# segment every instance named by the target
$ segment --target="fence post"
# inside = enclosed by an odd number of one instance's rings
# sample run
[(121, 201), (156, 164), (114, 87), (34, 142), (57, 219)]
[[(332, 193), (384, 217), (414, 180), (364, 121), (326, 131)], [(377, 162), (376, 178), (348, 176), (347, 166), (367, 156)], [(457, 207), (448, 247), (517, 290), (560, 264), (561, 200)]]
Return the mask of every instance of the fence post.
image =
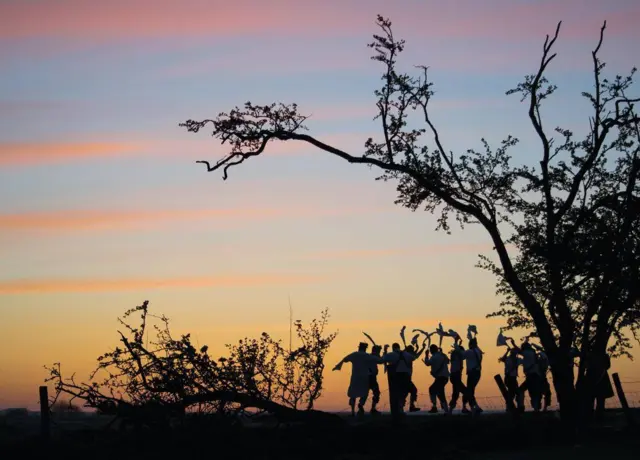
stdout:
[(47, 441), (50, 436), (50, 413), (49, 409), (48, 386), (40, 386), (39, 389), (40, 406), (41, 424), (41, 436), (43, 440)]
[(628, 422), (629, 426), (634, 426), (635, 422), (622, 387), (622, 385), (618, 373), (614, 373), (612, 376), (618, 397), (623, 410)]
[(513, 413), (515, 409), (513, 401), (509, 398), (508, 391), (500, 374), (495, 374), (494, 379), (496, 382), (505, 401), (506, 407), (509, 412)]

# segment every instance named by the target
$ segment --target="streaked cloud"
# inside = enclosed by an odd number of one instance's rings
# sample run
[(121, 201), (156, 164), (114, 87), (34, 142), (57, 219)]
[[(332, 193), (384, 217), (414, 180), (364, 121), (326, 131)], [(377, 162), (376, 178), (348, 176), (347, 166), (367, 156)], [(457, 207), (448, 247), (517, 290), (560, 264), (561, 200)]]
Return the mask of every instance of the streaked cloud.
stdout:
[[(302, 113), (310, 115), (310, 120), (324, 121), (341, 120), (371, 120), (378, 114), (378, 110), (373, 99), (370, 103), (352, 104), (321, 105), (305, 104), (301, 109)], [(431, 101), (429, 106), (432, 112), (443, 110), (455, 110), (473, 108), (500, 107), (505, 106), (509, 102), (507, 98), (450, 98), (434, 97)], [(366, 134), (353, 134), (343, 136), (343, 140), (335, 136), (335, 141), (345, 140), (350, 142), (356, 140), (364, 142), (367, 138)], [(374, 137), (380, 133), (371, 133), (370, 135)]]
[(332, 9), (319, 4), (305, 4), (292, 0), (278, 0), (267, 3), (243, 0), (231, 2), (220, 0), (201, 1), (147, 0), (112, 0), (107, 3), (78, 0), (60, 0), (53, 2), (28, 2), (16, 1), (3, 4), (3, 14), (6, 20), (0, 32), (0, 37), (55, 37), (117, 40), (121, 38), (153, 38), (177, 36), (187, 37), (259, 35), (269, 32), (276, 34), (309, 31), (309, 24), (313, 23), (315, 32), (326, 32), (326, 24), (330, 23), (343, 31), (348, 25), (350, 17), (336, 17)]
[[(156, 160), (165, 157), (180, 157), (186, 159), (214, 161), (229, 151), (229, 145), (222, 145), (216, 140), (204, 134), (196, 135), (185, 131), (183, 137), (165, 139), (161, 138), (86, 142), (81, 140), (65, 142), (0, 142), (0, 168), (5, 167), (27, 166), (41, 164), (50, 164), (69, 163), (97, 159), (138, 157), (143, 156), (153, 156)], [(272, 141), (266, 152), (268, 156), (293, 156), (318, 150), (304, 142), (294, 141)], [(369, 133), (343, 133), (325, 134), (319, 133), (314, 136), (327, 143), (338, 146), (362, 147)], [(99, 138), (106, 139), (111, 138), (120, 139), (127, 137), (119, 134), (104, 134)], [(336, 112), (340, 111), (340, 107), (336, 107)], [(87, 138), (78, 134), (78, 138)], [(303, 109), (301, 113), (308, 113)]]
[(593, 34), (593, 27), (599, 26), (603, 19), (609, 19), (613, 34), (631, 33), (637, 35), (637, 17), (640, 7), (630, 2), (621, 4), (613, 2), (586, 6), (583, 0), (520, 2), (510, 0), (496, 0), (485, 2), (470, 0), (443, 3), (439, 1), (399, 2), (344, 0), (320, 3), (291, 0), (256, 1), (238, 0), (231, 2), (220, 0), (201, 1), (143, 0), (112, 0), (108, 2), (87, 2), (82, 0), (32, 1), (16, 1), (2, 2), (3, 26), (0, 30), (0, 37), (11, 38), (48, 37), (89, 40), (120, 40), (130, 38), (190, 37), (194, 38), (278, 35), (282, 36), (303, 35), (326, 36), (329, 30), (332, 35), (359, 35), (364, 31), (371, 31), (375, 13), (383, 12), (403, 27), (427, 37), (448, 38), (522, 38), (539, 37), (541, 33), (560, 19), (566, 18), (566, 34), (577, 39)]
[(493, 247), (492, 245), (479, 243), (467, 243), (465, 244), (457, 243), (451, 244), (443, 244), (409, 248), (390, 248), (368, 249), (361, 249), (330, 251), (320, 251), (312, 252), (303, 257), (306, 259), (331, 260), (338, 259), (360, 259), (401, 256), (418, 256), (427, 254), (450, 253), (457, 253), (480, 252), (490, 251)]
[(271, 209), (200, 209), (198, 210), (165, 210), (151, 211), (139, 210), (133, 211), (101, 210), (82, 210), (14, 213), (10, 214), (0, 214), (0, 228), (7, 230), (78, 230), (101, 229), (128, 228), (138, 226), (142, 224), (154, 224), (165, 221), (177, 221), (207, 219), (256, 219), (280, 216), (287, 212)]
[[(382, 319), (362, 318), (355, 320), (329, 321), (328, 330), (338, 330), (342, 333), (356, 333), (362, 331), (383, 331), (386, 335), (378, 335), (372, 334), (373, 338), (382, 341), (390, 341), (389, 333), (393, 334), (390, 340), (397, 340), (400, 328), (404, 325), (408, 326), (407, 339), (411, 339), (411, 332), (413, 328), (429, 329), (433, 330), (441, 321), (444, 326), (465, 324), (471, 322), (476, 325), (481, 326), (491, 325), (502, 322), (501, 318), (468, 317), (461, 308), (458, 316), (454, 312), (450, 312), (445, 316), (411, 316), (398, 319), (380, 318)], [(275, 335), (288, 331), (288, 324), (281, 322), (268, 323), (251, 321), (250, 319), (245, 319), (241, 322), (218, 323), (211, 327), (207, 327), (207, 331), (213, 334), (232, 331), (240, 333), (252, 332), (257, 333), (265, 331)], [(467, 331), (461, 329), (457, 331), (462, 335)]]
[(133, 142), (16, 142), (0, 142), (0, 167), (68, 162), (80, 159), (104, 157), (120, 157), (140, 152), (143, 146)]
[(233, 53), (205, 55), (200, 57), (187, 59), (176, 64), (169, 65), (157, 72), (157, 76), (173, 78), (213, 76), (223, 73), (236, 74), (258, 69), (261, 75), (287, 75), (305, 73), (319, 73), (324, 72), (333, 73), (337, 71), (372, 69), (371, 61), (362, 52), (362, 47), (344, 47), (338, 50), (328, 47), (314, 49), (313, 56), (309, 55), (308, 45), (292, 46), (287, 43), (288, 50), (279, 45), (279, 52), (274, 54), (266, 53), (264, 49), (255, 47), (240, 49)]
[(133, 278), (111, 279), (35, 279), (13, 280), (0, 280), (0, 294), (35, 294), (58, 293), (105, 292), (178, 288), (190, 289), (197, 288), (217, 287), (224, 288), (296, 284), (317, 282), (325, 278), (312, 276), (294, 275), (277, 275), (266, 274), (262, 275), (242, 275), (203, 277), (164, 278)]
[[(608, 21), (607, 39), (619, 40), (605, 53), (608, 61), (625, 62), (633, 51), (622, 43), (640, 38), (640, 29), (635, 26), (640, 13), (639, 4), (615, 2), (584, 6), (584, 0), (520, 2), (513, 0), (458, 0), (444, 4), (438, 1), (400, 2), (341, 0), (313, 3), (285, 0), (190, 1), (156, 0), (113, 0), (107, 3), (76, 0), (59, 0), (55, 2), (17, 1), (2, 4), (3, 26), (0, 30), (0, 60), (11, 68), (13, 62), (29, 63), (43, 59), (54, 65), (62, 54), (84, 65), (86, 53), (100, 52), (110, 69), (127, 68), (131, 73), (138, 69), (140, 58), (122, 62), (121, 58), (134, 50), (149, 58), (146, 80), (213, 77), (220, 74), (273, 76), (297, 73), (336, 73), (355, 70), (366, 73), (374, 66), (364, 45), (375, 30), (375, 15), (382, 12), (393, 20), (397, 33), (408, 40), (407, 52), (401, 62), (410, 65), (420, 63), (445, 71), (487, 73), (521, 72), (537, 62), (545, 34), (552, 34), (558, 21), (564, 20), (559, 50), (561, 55), (552, 68), (565, 70), (586, 69), (590, 66), (590, 54), (581, 48), (588, 40), (589, 48), (595, 45), (603, 19)], [(423, 46), (424, 40), (433, 45)]]
[(207, 221), (223, 224), (233, 224), (241, 222), (291, 217), (300, 218), (308, 218), (383, 212), (383, 208), (367, 208), (355, 209), (351, 208), (319, 209), (311, 207), (280, 209), (241, 209), (237, 208), (219, 209), (198, 209), (186, 210), (182, 209), (166, 210), (73, 210), (8, 213), (0, 214), (0, 229), (6, 231), (63, 231), (133, 229), (143, 227), (155, 226), (161, 223), (176, 223), (196, 221)]

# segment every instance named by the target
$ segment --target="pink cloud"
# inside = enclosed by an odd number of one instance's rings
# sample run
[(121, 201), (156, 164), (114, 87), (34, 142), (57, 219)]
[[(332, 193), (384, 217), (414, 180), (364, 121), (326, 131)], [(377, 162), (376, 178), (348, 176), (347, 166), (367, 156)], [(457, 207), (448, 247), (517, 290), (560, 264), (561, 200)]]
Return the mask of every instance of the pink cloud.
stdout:
[[(376, 13), (382, 13), (392, 19), (396, 34), (408, 40), (407, 52), (401, 63), (430, 65), (435, 69), (476, 72), (529, 72), (535, 66), (545, 35), (553, 33), (558, 20), (564, 20), (558, 48), (565, 50), (554, 63), (554, 69), (563, 70), (587, 69), (590, 65), (590, 54), (574, 47), (566, 53), (567, 46), (581, 44), (595, 45), (603, 19), (608, 21), (607, 40), (620, 37), (628, 43), (640, 37), (640, 28), (636, 27), (640, 12), (640, 5), (602, 4), (585, 6), (585, 0), (541, 1), (490, 0), (486, 2), (468, 0), (396, 2), (347, 0), (319, 2), (238, 0), (234, 2), (218, 0), (112, 0), (108, 2), (89, 2), (81, 0), (58, 0), (54, 2), (34, 1), (3, 3), (1, 16), (4, 22), (0, 28), (0, 63), (28, 57), (51, 58), (60, 52), (73, 53), (106, 43), (117, 44), (119, 53), (140, 46), (147, 52), (161, 54), (209, 46), (205, 54), (193, 57), (181, 57), (154, 70), (154, 77), (171, 79), (227, 73), (258, 72), (265, 74), (284, 74), (326, 71), (366, 70), (375, 68), (364, 45), (377, 30), (374, 23)], [(604, 51), (609, 62), (625, 64), (633, 54), (632, 47), (615, 45)]]
[[(317, 121), (348, 120), (372, 120), (378, 113), (373, 96), (370, 103), (356, 104), (344, 104), (328, 105), (305, 104), (300, 106), (301, 113), (305, 114), (310, 116), (310, 122)], [(508, 102), (508, 98), (452, 98), (448, 99), (436, 96), (431, 101), (429, 107), (435, 113), (442, 110), (455, 110), (466, 109), (476, 107), (504, 107)], [(368, 136), (378, 136), (380, 133), (373, 132), (368, 134), (346, 134), (341, 136), (335, 135), (330, 136), (332, 142), (345, 142), (351, 145), (356, 144), (361, 148)]]
[(195, 210), (118, 211), (108, 210), (79, 210), (44, 212), (28, 212), (5, 214), (0, 214), (0, 229), (19, 231), (30, 230), (64, 231), (83, 230), (95, 230), (133, 227), (143, 224), (153, 225), (165, 221), (175, 221), (217, 219), (261, 219), (283, 215), (283, 211), (272, 209), (199, 209)]
[(167, 67), (159, 71), (160, 76), (172, 78), (178, 78), (208, 75), (218, 75), (222, 73), (235, 73), (249, 71), (258, 71), (262, 74), (292, 74), (327, 71), (371, 69), (372, 64), (368, 57), (362, 53), (363, 47), (346, 47), (336, 50), (329, 47), (322, 47), (322, 44), (315, 45), (311, 56), (309, 50), (309, 46), (299, 46), (294, 43), (280, 45), (277, 53), (266, 53), (262, 47), (245, 47), (234, 52), (191, 59)]
[(433, 245), (425, 247), (407, 248), (389, 248), (361, 249), (330, 251), (318, 251), (310, 253), (303, 257), (307, 259), (320, 259), (324, 260), (345, 259), (362, 259), (401, 256), (421, 256), (427, 254), (450, 253), (487, 252), (492, 250), (493, 246), (489, 244), (475, 243), (467, 244), (447, 244)]
[(160, 224), (166, 224), (197, 221), (215, 223), (221, 225), (229, 225), (260, 220), (294, 218), (312, 218), (384, 212), (385, 208), (361, 208), (357, 209), (345, 207), (329, 208), (322, 209), (307, 206), (305, 207), (292, 207), (284, 209), (248, 209), (232, 208), (183, 210), (179, 209), (141, 210), (67, 210), (43, 212), (38, 211), (9, 213), (0, 214), (0, 230), (18, 232), (31, 231), (62, 232), (85, 231), (97, 231), (156, 227)]
[(107, 292), (158, 289), (165, 288), (195, 288), (216, 287), (225, 288), (299, 284), (316, 282), (323, 279), (319, 277), (296, 275), (243, 275), (200, 277), (166, 278), (161, 279), (143, 278), (101, 279), (41, 279), (7, 280), (0, 281), (0, 295), (14, 294), (37, 294), (62, 292), (66, 293), (83, 292)]
[(589, 38), (605, 18), (609, 20), (612, 34), (638, 36), (637, 20), (640, 7), (636, 5), (622, 8), (604, 4), (594, 5), (581, 0), (518, 2), (511, 0), (497, 0), (487, 3), (473, 0), (404, 2), (342, 0), (330, 2), (301, 2), (297, 0), (273, 0), (268, 2), (244, 0), (227, 1), (219, 0), (112, 0), (108, 2), (89, 2), (83, 0), (11, 1), (2, 5), (3, 26), (0, 30), (0, 38), (55, 37), (88, 40), (116, 40), (130, 38), (188, 37), (193, 38), (229, 36), (333, 36), (342, 35), (359, 36), (364, 32), (373, 32), (374, 15), (380, 12), (390, 17), (407, 33), (418, 33), (422, 36), (433, 38), (508, 38), (515, 40), (526, 38), (538, 38), (552, 28), (559, 19), (566, 19), (565, 37)]
[(100, 157), (117, 157), (133, 153), (140, 149), (140, 145), (134, 143), (108, 142), (28, 142), (24, 143), (16, 142), (0, 142), (0, 167), (66, 162), (82, 159)]
[(399, 16), (398, 25), (407, 23), (411, 32), (420, 30), (418, 25), (422, 23), (425, 31), (424, 35), (433, 36), (446, 36), (452, 38), (487, 39), (507, 40), (514, 42), (525, 40), (543, 41), (546, 34), (553, 35), (558, 21), (563, 20), (561, 35), (564, 39), (595, 39), (604, 20), (608, 22), (608, 37), (628, 35), (640, 37), (637, 25), (637, 20), (640, 14), (640, 6), (636, 5), (617, 9), (608, 9), (606, 4), (595, 5), (585, 0), (564, 0), (520, 1), (504, 0), (492, 2), (491, 6), (484, 3), (472, 1), (452, 1), (442, 10), (425, 21), (419, 16)]
[[(95, 141), (80, 140), (40, 142), (0, 142), (0, 168), (41, 164), (50, 164), (69, 163), (104, 158), (127, 158), (143, 156), (164, 157), (180, 157), (186, 160), (214, 160), (228, 152), (229, 146), (221, 144), (209, 136), (202, 135), (198, 136), (184, 131), (184, 138), (156, 139), (145, 139), (114, 141), (104, 141), (99, 138), (124, 138), (117, 134), (94, 136)], [(265, 154), (271, 156), (293, 156), (312, 153), (318, 150), (308, 144), (301, 142), (289, 142), (273, 141)], [(328, 143), (346, 148), (362, 148), (368, 135), (364, 133), (337, 133), (325, 135), (318, 134), (317, 138)], [(88, 136), (82, 136), (83, 140)]]
[(202, 1), (148, 0), (112, 0), (108, 2), (87, 2), (83, 0), (58, 0), (54, 2), (18, 1), (3, 5), (3, 16), (6, 20), (0, 32), (0, 37), (16, 37), (23, 38), (37, 36), (72, 38), (91, 38), (99, 40), (109, 40), (125, 38), (158, 38), (176, 36), (196, 38), (201, 37), (275, 34), (276, 35), (309, 31), (309, 22), (305, 18), (312, 19), (314, 32), (326, 32), (327, 23), (344, 30), (349, 26), (349, 17), (335, 16), (336, 11), (319, 4), (309, 4), (291, 0), (278, 0), (270, 2), (239, 0), (232, 2), (217, 0)]

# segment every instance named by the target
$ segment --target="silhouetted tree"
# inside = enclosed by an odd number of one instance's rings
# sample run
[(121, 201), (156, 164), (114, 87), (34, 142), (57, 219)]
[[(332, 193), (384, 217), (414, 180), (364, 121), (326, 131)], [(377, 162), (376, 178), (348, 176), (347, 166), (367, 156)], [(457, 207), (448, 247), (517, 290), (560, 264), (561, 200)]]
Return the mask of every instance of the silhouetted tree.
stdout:
[[(528, 109), (528, 116), (541, 144), (539, 163), (534, 165), (514, 165), (508, 152), (519, 140), (509, 135), (494, 149), (482, 138), (482, 150), (470, 149), (458, 156), (447, 150), (428, 109), (434, 92), (425, 66), (417, 76), (397, 72), (396, 62), (406, 43), (393, 37), (390, 21), (378, 15), (377, 24), (381, 30), (370, 45), (384, 69), (381, 88), (375, 91), (381, 135), (365, 141), (363, 155), (352, 155), (305, 133), (307, 117), (300, 113), (296, 104), (245, 105), (211, 119), (180, 123), (192, 133), (211, 125), (213, 137), (230, 146), (229, 154), (213, 164), (203, 161), (209, 171), (221, 170), (225, 180), (230, 168), (264, 152), (271, 140), (305, 142), (352, 163), (374, 166), (383, 171), (379, 179), (397, 181), (397, 203), (412, 210), (422, 209), (439, 215), (437, 230), (448, 231), (452, 216), (460, 225), (479, 224), (488, 232), (497, 254), (497, 263), (484, 257), (479, 264), (499, 276), (498, 291), (507, 297), (498, 315), (506, 317), (509, 327), (534, 328), (549, 356), (557, 395), (563, 416), (577, 415), (578, 393), (574, 387), (572, 345), (581, 347), (579, 381), (585, 379), (584, 364), (588, 352), (604, 352), (613, 336), (613, 350), (628, 352), (629, 343), (624, 331), (636, 333), (638, 322), (638, 246), (639, 226), (638, 171), (639, 119), (628, 93), (636, 68), (626, 77), (605, 78), (599, 54), (606, 24), (601, 28), (600, 39), (592, 54), (595, 88), (582, 94), (592, 106), (588, 132), (583, 138), (576, 138), (572, 132), (557, 126), (555, 140), (543, 126), (542, 103), (557, 90), (544, 75), (556, 55), (551, 53), (561, 27), (560, 22), (553, 37), (546, 36), (538, 69), (506, 94), (520, 94)], [(425, 126), (413, 128), (408, 122), (409, 113), (417, 113)], [(427, 133), (432, 137), (433, 147), (422, 141)], [(590, 392), (586, 390), (583, 401), (588, 405)]]
[[(150, 315), (147, 300), (141, 305), (129, 310), (119, 320), (126, 330), (120, 333), (120, 345), (98, 358), (98, 365), (87, 383), (76, 381), (74, 375), (65, 379), (58, 363), (49, 368), (50, 375), (47, 381), (52, 381), (56, 389), (55, 402), (61, 394), (83, 400), (86, 407), (97, 409), (101, 414), (110, 414), (138, 424), (142, 421), (169, 422), (171, 418), (184, 416), (185, 411), (226, 414), (251, 408), (270, 412), (285, 420), (324, 420), (332, 415), (313, 410), (313, 404), (322, 394), (324, 358), (337, 333), (324, 334), (329, 317), (328, 310), (323, 311), (320, 320), (313, 320), (307, 327), (300, 321), (296, 322), (297, 335), (302, 344), (298, 349), (290, 351), (281, 346), (281, 342), (264, 333), (257, 339), (241, 339), (237, 345), (227, 345), (229, 354), (216, 360), (209, 356), (207, 345), (197, 349), (192, 345), (190, 333), (174, 338), (170, 332), (168, 317)], [(150, 340), (148, 336), (149, 322), (152, 318), (158, 320), (153, 326), (155, 337)], [(131, 324), (130, 317), (140, 314), (140, 323)], [(304, 411), (298, 410), (300, 403), (305, 403)]]
[(324, 358), (329, 347), (335, 338), (337, 333), (324, 334), (329, 318), (328, 309), (321, 312), (320, 320), (314, 318), (307, 327), (299, 320), (294, 323), (296, 333), (300, 346), (290, 351), (283, 347), (281, 341), (272, 339), (267, 333), (263, 333), (259, 339), (241, 339), (237, 345), (228, 345), (229, 357), (223, 361), (223, 369), (231, 387), (240, 389), (247, 394), (275, 402), (299, 410), (301, 403), (306, 411), (314, 408), (314, 402), (322, 395), (323, 385)]

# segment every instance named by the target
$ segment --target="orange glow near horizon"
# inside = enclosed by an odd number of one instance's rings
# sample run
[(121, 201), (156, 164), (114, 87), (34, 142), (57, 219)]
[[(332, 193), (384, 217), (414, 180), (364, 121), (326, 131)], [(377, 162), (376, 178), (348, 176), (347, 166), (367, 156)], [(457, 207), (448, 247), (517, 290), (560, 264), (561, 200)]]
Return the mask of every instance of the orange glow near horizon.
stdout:
[(287, 276), (267, 275), (258, 276), (200, 277), (165, 279), (139, 279), (131, 278), (116, 280), (103, 280), (87, 279), (69, 280), (65, 279), (49, 280), (22, 280), (8, 281), (0, 283), (0, 294), (48, 293), (99, 292), (124, 291), (167, 288), (230, 287), (283, 284), (288, 284), (312, 282), (318, 278), (291, 275)]
[[(4, 391), (0, 399), (0, 407), (11, 407), (17, 405), (25, 405), (35, 410), (37, 406), (37, 387), (46, 375), (42, 366), (61, 361), (63, 373), (67, 375), (76, 373), (77, 378), (86, 379), (96, 364), (95, 358), (118, 344), (116, 317), (107, 320), (102, 313), (101, 326), (84, 323), (78, 318), (49, 318), (37, 327), (41, 332), (22, 344), (17, 353), (5, 356), (0, 363), (0, 369), (11, 368), (18, 375), (13, 380), (3, 382)], [(331, 318), (326, 332), (338, 331), (338, 336), (327, 354), (323, 397), (318, 401), (317, 408), (327, 410), (347, 410), (346, 392), (349, 382), (350, 368), (347, 364), (341, 372), (331, 372), (333, 365), (357, 347), (357, 343), (366, 340), (362, 332), (368, 332), (379, 344), (400, 342), (399, 331), (402, 325), (407, 325), (409, 331), (415, 328), (431, 330), (441, 321), (446, 329), (453, 329), (464, 335), (469, 321), (463, 316), (456, 316), (453, 310), (454, 317), (412, 317), (402, 321), (370, 318), (342, 321)], [(189, 332), (197, 346), (209, 345), (211, 355), (215, 357), (225, 355), (225, 345), (246, 337), (257, 337), (263, 331), (269, 332), (275, 339), (288, 340), (288, 330), (285, 318), (279, 323), (262, 323), (238, 318), (230, 322), (203, 324), (192, 309), (181, 315), (179, 307), (171, 318), (172, 330), (175, 335)], [(495, 319), (474, 318), (472, 323), (478, 326), (480, 347), (485, 351), (483, 376), (478, 388), (480, 398), (500, 396), (492, 376), (502, 372), (502, 366), (497, 360), (505, 349), (495, 347), (495, 338), (499, 331), (500, 321)], [(420, 362), (415, 362), (414, 381), (420, 393), (419, 406), (429, 407), (428, 386), (433, 382), (428, 368)], [(619, 373), (625, 381), (636, 380), (638, 371), (629, 360), (616, 360), (614, 364), (614, 371)], [(0, 336), (0, 346), (7, 346), (10, 342), (19, 340), (21, 331), (15, 330)], [(385, 390), (387, 386), (384, 374), (380, 374), (381, 389)], [(444, 338), (443, 349), (448, 351), (451, 340)], [(150, 312), (154, 314), (164, 313), (155, 309), (152, 302)], [(319, 311), (302, 320), (306, 323), (313, 316), (318, 316)], [(388, 404), (387, 395), (383, 393), (382, 404)], [(634, 391), (637, 386), (630, 386), (627, 391)], [(449, 385), (446, 391), (449, 396), (451, 390)], [(407, 340), (413, 335), (407, 332)], [(27, 365), (36, 362), (40, 365)], [(58, 338), (50, 343), (52, 337)]]

